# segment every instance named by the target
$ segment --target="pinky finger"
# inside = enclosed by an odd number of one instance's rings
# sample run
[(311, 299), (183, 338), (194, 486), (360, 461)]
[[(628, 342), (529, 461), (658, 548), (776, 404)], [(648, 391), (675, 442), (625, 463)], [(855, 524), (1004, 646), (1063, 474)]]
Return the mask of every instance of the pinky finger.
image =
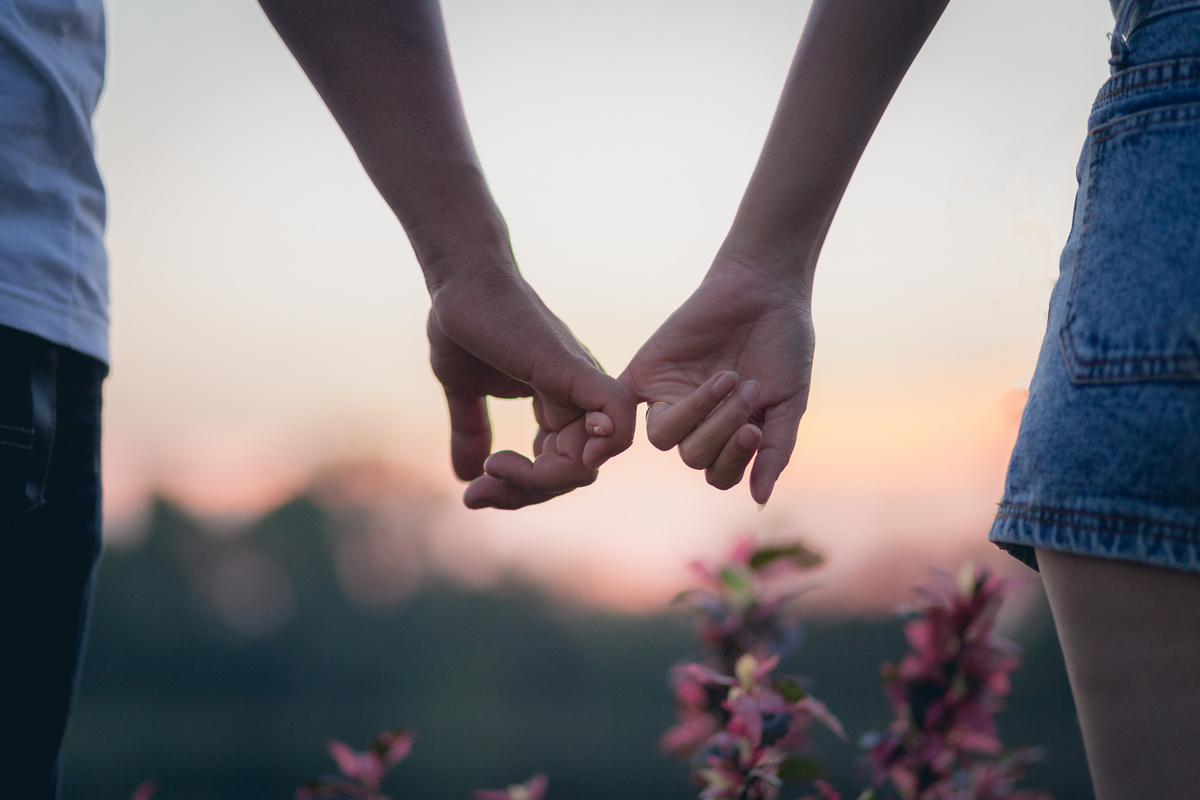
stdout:
[(760, 506), (766, 504), (780, 475), (789, 462), (796, 443), (798, 426), (806, 403), (802, 401), (790, 407), (778, 406), (768, 410), (763, 425), (763, 439), (750, 476), (750, 488), (752, 497)]
[(613, 421), (608, 415), (600, 411), (588, 411), (585, 416), (585, 429), (590, 436), (597, 437), (606, 437), (612, 434), (615, 428)]
[(709, 484), (721, 490), (726, 490), (737, 485), (741, 480), (762, 439), (762, 432), (757, 426), (747, 423), (740, 428), (726, 443), (715, 461), (706, 471), (706, 479)]

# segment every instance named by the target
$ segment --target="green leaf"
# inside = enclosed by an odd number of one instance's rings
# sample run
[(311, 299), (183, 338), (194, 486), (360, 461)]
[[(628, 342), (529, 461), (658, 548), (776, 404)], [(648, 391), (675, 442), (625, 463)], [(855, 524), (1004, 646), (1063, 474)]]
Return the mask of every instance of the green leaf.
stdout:
[(806, 756), (794, 755), (789, 755), (779, 765), (778, 777), (785, 783), (794, 783), (804, 781), (814, 781), (824, 777), (824, 768), (815, 760)]
[(772, 688), (780, 694), (786, 702), (791, 703), (797, 702), (805, 698), (807, 694), (801, 686), (794, 680), (787, 678), (778, 678), (772, 681)]
[(753, 570), (758, 570), (776, 561), (783, 559), (791, 560), (799, 567), (805, 569), (820, 565), (823, 561), (823, 557), (817, 553), (807, 548), (803, 543), (796, 542), (790, 545), (776, 546), (769, 546), (758, 549), (750, 558), (749, 565)]
[(720, 578), (721, 584), (737, 596), (745, 596), (749, 591), (749, 585), (746, 575), (740, 571), (735, 570), (729, 567), (721, 569)]

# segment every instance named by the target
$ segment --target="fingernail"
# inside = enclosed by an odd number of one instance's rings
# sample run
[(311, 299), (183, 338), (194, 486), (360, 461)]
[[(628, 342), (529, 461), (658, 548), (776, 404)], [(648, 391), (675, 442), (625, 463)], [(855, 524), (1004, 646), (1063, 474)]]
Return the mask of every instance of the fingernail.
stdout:
[(593, 424), (591, 431), (593, 436), (601, 437), (606, 435), (603, 431), (602, 427), (598, 424)]
[(766, 506), (766, 502), (757, 504), (757, 510), (760, 512), (764, 510)]
[(755, 381), (746, 381), (738, 390), (740, 398), (749, 405), (753, 406), (759, 398), (761, 392), (759, 384)]
[(719, 398), (723, 398), (735, 387), (737, 378), (736, 373), (726, 371), (719, 376), (712, 386), (712, 390), (715, 396)]

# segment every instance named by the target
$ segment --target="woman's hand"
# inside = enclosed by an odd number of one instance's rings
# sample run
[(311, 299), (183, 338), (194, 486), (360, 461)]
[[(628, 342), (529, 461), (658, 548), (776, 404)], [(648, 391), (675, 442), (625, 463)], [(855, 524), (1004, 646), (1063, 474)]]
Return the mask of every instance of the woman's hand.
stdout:
[(708, 483), (724, 490), (740, 482), (747, 464), (757, 451), (750, 479), (751, 494), (757, 503), (766, 503), (794, 448), (799, 422), (806, 409), (814, 345), (809, 293), (806, 283), (726, 258), (719, 258), (689, 299), (673, 313), (639, 350), (620, 378), (641, 400), (651, 403), (647, 411), (647, 434), (651, 442), (663, 450), (678, 446), (682, 459), (693, 468), (705, 470)]

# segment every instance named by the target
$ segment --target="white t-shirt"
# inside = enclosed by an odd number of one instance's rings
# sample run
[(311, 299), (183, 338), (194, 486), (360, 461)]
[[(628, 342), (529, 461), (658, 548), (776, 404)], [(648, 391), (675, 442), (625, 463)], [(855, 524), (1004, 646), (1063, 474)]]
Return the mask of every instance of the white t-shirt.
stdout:
[(102, 0), (0, 0), (0, 325), (17, 328), (100, 359), (108, 361), (108, 298), (107, 259), (103, 242), (106, 208), (105, 192), (95, 160), (91, 119), (103, 85), (105, 57), (105, 23)]

